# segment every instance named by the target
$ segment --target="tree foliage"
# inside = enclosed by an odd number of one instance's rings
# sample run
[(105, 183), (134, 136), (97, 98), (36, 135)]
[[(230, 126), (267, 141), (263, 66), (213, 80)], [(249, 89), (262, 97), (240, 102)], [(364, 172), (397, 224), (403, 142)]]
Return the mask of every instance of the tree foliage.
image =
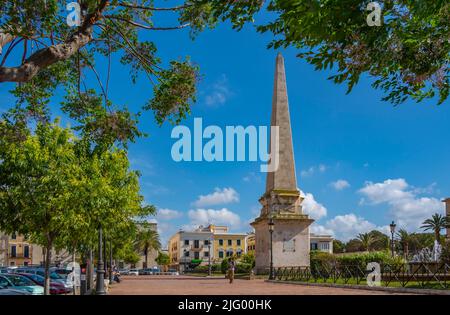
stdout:
[(337, 68), (337, 73), (329, 78), (336, 83), (347, 83), (349, 93), (364, 73), (376, 78), (372, 87), (381, 89), (385, 94), (383, 100), (399, 104), (410, 98), (420, 101), (426, 98), (437, 97), (438, 103), (442, 103), (448, 98), (450, 85), (449, 77), (450, 49), (450, 3), (444, 0), (384, 0), (376, 1), (381, 5), (382, 21), (381, 26), (369, 26), (366, 20), (369, 13), (367, 6), (371, 0), (274, 0), (269, 2), (268, 10), (276, 14), (275, 20), (258, 27), (259, 32), (269, 32), (277, 37), (269, 45), (274, 48), (291, 46), (299, 50), (299, 57), (304, 58), (318, 70)]
[(0, 229), (8, 233), (17, 233), (29, 235), (32, 242), (45, 247), (47, 251), (46, 267), (48, 271), (51, 249), (83, 249), (95, 247), (97, 230), (101, 224), (109, 239), (114, 240), (116, 249), (126, 248), (137, 233), (136, 220), (155, 212), (152, 206), (141, 207), (143, 199), (140, 194), (137, 173), (129, 170), (129, 162), (125, 151), (116, 149), (93, 153), (85, 142), (76, 138), (70, 130), (59, 127), (58, 123), (52, 124), (43, 123), (37, 125), (34, 131), (27, 129), (20, 131), (26, 137), (19, 141), (11, 139), (11, 129), (6, 120), (1, 120), (0, 128)]

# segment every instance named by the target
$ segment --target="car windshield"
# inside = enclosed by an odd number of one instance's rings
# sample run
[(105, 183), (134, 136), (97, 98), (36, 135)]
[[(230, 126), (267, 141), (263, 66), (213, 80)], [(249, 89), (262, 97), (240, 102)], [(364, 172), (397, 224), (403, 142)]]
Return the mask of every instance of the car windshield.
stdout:
[(12, 282), (14, 286), (32, 286), (36, 285), (33, 281), (23, 276), (17, 275), (8, 275), (7, 278)]
[(39, 275), (35, 274), (28, 274), (25, 276), (35, 281), (40, 284), (43, 284), (45, 282), (45, 278)]

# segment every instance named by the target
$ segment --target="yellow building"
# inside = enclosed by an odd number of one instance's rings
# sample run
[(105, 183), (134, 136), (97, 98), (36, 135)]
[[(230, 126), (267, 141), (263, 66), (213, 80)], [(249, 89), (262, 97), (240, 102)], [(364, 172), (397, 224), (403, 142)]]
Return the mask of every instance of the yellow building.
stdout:
[(229, 233), (227, 226), (210, 225), (206, 227), (201, 226), (193, 231), (186, 231), (180, 230), (169, 239), (168, 246), (168, 251), (170, 262), (170, 267), (178, 270), (183, 271), (197, 264), (204, 265), (211, 263), (219, 263), (225, 258), (233, 255), (240, 256), (246, 252), (246, 234), (240, 233)]
[(246, 250), (248, 254), (256, 255), (255, 254), (255, 243), (256, 245), (255, 238), (255, 233), (251, 233), (247, 235), (246, 242)]
[(31, 243), (29, 243), (26, 237), (22, 235), (13, 234), (9, 236), (7, 235), (2, 235), (0, 239), (1, 239), (1, 243), (0, 250), (1, 250), (0, 265), (7, 266), (25, 266), (33, 264), (32, 257), (33, 247)]

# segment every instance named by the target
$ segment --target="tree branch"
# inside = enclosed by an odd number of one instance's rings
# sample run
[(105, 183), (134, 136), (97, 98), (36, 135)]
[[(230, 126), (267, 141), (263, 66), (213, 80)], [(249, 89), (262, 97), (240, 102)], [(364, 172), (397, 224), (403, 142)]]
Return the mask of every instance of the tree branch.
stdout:
[(95, 12), (87, 15), (83, 23), (76, 32), (71, 35), (68, 40), (63, 43), (51, 46), (37, 51), (24, 61), (22, 65), (15, 67), (0, 67), (0, 82), (26, 82), (30, 80), (39, 73), (39, 71), (57, 62), (68, 59), (84, 46), (92, 40), (92, 29), (94, 24), (102, 17), (102, 13), (108, 4), (108, 0), (101, 0), (101, 1)]
[(105, 15), (106, 18), (119, 20), (130, 24), (134, 26), (149, 30), (163, 30), (161, 31), (170, 30), (175, 30), (182, 29), (186, 27), (190, 26), (190, 23), (183, 24), (178, 26), (170, 27), (155, 27), (138, 23), (134, 21), (126, 19), (121, 17), (108, 15)]
[(130, 3), (124, 2), (117, 4), (120, 6), (129, 8), (145, 10), (154, 11), (175, 11), (184, 9), (193, 6), (191, 5), (186, 5), (188, 4), (173, 7), (163, 8), (151, 7), (139, 5), (132, 4)]

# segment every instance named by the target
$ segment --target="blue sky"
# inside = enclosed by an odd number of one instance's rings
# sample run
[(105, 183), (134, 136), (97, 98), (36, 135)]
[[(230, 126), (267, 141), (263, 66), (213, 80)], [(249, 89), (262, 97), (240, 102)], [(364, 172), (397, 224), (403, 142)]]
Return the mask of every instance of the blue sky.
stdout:
[[(332, 72), (319, 72), (296, 56), (295, 49), (281, 50), (285, 60), (298, 185), (306, 197), (304, 207), (316, 221), (311, 229), (316, 232), (331, 233), (344, 240), (375, 228), (386, 232), (386, 226), (393, 220), (410, 231), (416, 230), (422, 221), (436, 212), (444, 212), (441, 198), (450, 196), (449, 176), (450, 172), (448, 136), (450, 129), (450, 112), (449, 101), (438, 107), (433, 100), (420, 103), (408, 102), (396, 107), (381, 101), (382, 92), (371, 89), (372, 78), (364, 78), (348, 96), (344, 85), (336, 85), (326, 79)], [(188, 228), (207, 223), (228, 224), (234, 232), (246, 232), (252, 230), (248, 224), (259, 212), (258, 198), (264, 193), (265, 175), (259, 172), (259, 162), (174, 162), (171, 157), (171, 148), (175, 140), (170, 138), (172, 127), (169, 123), (157, 128), (152, 113), (144, 113), (140, 125), (150, 136), (130, 145), (129, 155), (133, 168), (141, 170), (141, 189), (146, 201), (157, 206), (161, 213), (156, 217), (163, 242), (181, 227)], [(192, 42), (187, 31), (142, 33), (142, 37), (156, 41), (159, 56), (166, 62), (187, 56), (200, 66), (202, 78), (198, 88), (198, 101), (192, 108), (192, 115), (181, 124), (192, 126), (194, 117), (202, 117), (204, 125), (256, 125), (269, 125), (276, 51), (266, 49), (271, 36), (258, 34), (250, 24), (240, 32), (233, 31), (227, 23), (213, 30), (204, 31)], [(115, 102), (134, 108), (141, 107), (152, 94), (152, 86), (143, 78), (134, 86), (127, 79), (127, 73), (116, 61), (112, 71), (110, 95)], [(11, 85), (0, 85), (0, 108), (7, 108), (11, 98), (7, 92)], [(100, 64), (99, 72), (104, 74), (105, 64)], [(57, 115), (57, 97), (53, 106)]]

